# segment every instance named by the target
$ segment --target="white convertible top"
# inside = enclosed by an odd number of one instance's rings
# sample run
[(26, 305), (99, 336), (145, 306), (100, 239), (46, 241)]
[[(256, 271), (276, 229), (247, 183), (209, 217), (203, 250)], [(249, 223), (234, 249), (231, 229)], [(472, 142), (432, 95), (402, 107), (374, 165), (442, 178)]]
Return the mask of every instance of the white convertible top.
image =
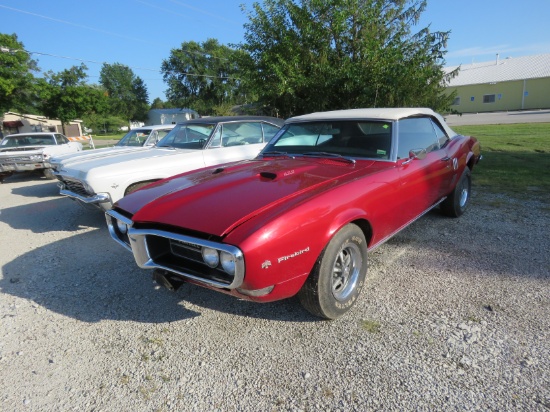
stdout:
[(436, 118), (447, 133), (451, 137), (457, 134), (446, 123), (443, 117), (429, 108), (364, 108), (360, 109), (354, 109), (319, 112), (293, 117), (286, 120), (285, 123), (295, 123), (309, 121), (332, 120), (349, 120), (370, 119), (394, 121), (404, 118), (416, 116), (430, 116)]

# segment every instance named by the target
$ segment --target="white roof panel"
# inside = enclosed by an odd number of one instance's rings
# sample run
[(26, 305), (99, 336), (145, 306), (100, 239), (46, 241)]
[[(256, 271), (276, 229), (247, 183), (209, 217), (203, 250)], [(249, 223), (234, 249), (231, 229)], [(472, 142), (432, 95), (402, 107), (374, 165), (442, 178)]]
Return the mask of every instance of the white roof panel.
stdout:
[[(448, 83), (450, 87), (469, 85), (530, 79), (550, 77), (550, 54), (542, 54), (538, 55), (528, 56), (514, 58), (496, 59), (490, 62), (467, 64), (462, 65), (458, 75)], [(457, 68), (458, 66), (446, 67), (444, 71), (449, 72)]]
[(319, 112), (293, 117), (286, 120), (285, 123), (290, 123), (311, 121), (338, 120), (356, 120), (367, 119), (386, 120), (393, 121), (413, 116), (430, 116), (436, 118), (449, 136), (457, 135), (446, 123), (442, 116), (428, 108), (364, 108), (362, 109), (354, 109)]

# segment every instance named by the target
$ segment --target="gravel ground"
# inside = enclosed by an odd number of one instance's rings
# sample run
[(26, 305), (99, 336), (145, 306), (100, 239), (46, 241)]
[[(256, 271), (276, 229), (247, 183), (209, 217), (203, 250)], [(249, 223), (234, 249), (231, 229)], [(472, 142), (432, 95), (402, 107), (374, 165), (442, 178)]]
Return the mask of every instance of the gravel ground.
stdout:
[(550, 262), (549, 253), (550, 210), (548, 197), (537, 200), (508, 199), (474, 189), (470, 210), (459, 219), (445, 218), (434, 210), (371, 254), (367, 285), (356, 307), (342, 319), (333, 322), (315, 320), (293, 299), (264, 305), (247, 302), (186, 284), (176, 294), (154, 286), (149, 272), (137, 268), (130, 254), (110, 239), (101, 212), (84, 210), (69, 199), (58, 197), (56, 183), (33, 176), (13, 176), (0, 186), (0, 410), (5, 411), (302, 411), (439, 410), (550, 411)]

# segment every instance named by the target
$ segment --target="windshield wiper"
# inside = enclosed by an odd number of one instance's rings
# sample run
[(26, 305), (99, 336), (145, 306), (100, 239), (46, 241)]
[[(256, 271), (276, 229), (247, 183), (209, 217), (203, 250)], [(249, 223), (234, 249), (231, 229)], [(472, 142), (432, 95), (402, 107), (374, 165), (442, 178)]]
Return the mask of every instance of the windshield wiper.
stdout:
[(275, 151), (269, 151), (267, 152), (261, 153), (261, 154), (262, 157), (267, 156), (267, 157), (274, 156), (272, 157), (283, 156), (293, 158), (295, 157), (293, 155), (289, 155), (287, 152)]
[(307, 152), (300, 155), (303, 155), (301, 156), (316, 157), (322, 158), (324, 157), (328, 157), (332, 158), (336, 160), (341, 160), (347, 163), (350, 163), (354, 164), (355, 160), (351, 158), (342, 156), (342, 155), (334, 153), (324, 152)]

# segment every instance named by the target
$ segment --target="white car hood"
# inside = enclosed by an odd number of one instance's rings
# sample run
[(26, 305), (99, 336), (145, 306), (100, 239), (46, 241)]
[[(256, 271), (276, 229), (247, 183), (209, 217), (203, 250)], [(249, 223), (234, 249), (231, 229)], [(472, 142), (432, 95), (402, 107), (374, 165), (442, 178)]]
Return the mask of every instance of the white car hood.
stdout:
[(46, 152), (44, 149), (48, 146), (25, 146), (24, 148), (20, 147), (16, 147), (4, 148), (0, 149), (0, 157), (15, 156), (27, 156), (39, 154)]
[(95, 177), (116, 174), (127, 174), (133, 171), (139, 170), (151, 164), (156, 164), (161, 168), (172, 162), (181, 162), (181, 155), (193, 155), (202, 157), (202, 150), (179, 149), (169, 148), (159, 148), (155, 147), (147, 150), (140, 150), (131, 152), (117, 153), (110, 156), (106, 156), (65, 165), (60, 169), (58, 169), (58, 173), (64, 176), (68, 176), (81, 179), (86, 177), (91, 169)]
[(151, 149), (151, 146), (144, 147), (140, 146), (123, 146), (119, 147), (109, 147), (105, 148), (82, 151), (52, 158), (51, 163), (59, 166), (58, 168), (72, 167), (78, 164), (108, 157), (119, 155), (125, 153), (132, 153), (138, 151)]

